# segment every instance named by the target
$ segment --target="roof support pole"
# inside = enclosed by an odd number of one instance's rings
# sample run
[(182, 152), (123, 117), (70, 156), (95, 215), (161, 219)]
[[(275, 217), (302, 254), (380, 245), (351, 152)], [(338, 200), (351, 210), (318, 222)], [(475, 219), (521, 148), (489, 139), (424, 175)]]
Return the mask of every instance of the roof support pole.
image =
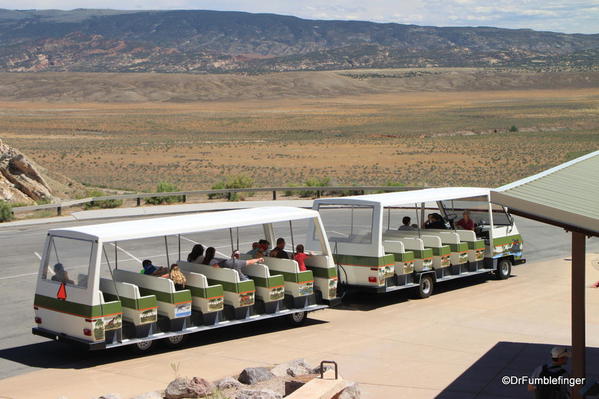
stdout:
[[(572, 260), (571, 291), (571, 307), (572, 349), (572, 377), (579, 378), (586, 378), (585, 361), (585, 351), (586, 347), (585, 338), (585, 240), (586, 238), (584, 234), (576, 232), (572, 232)], [(579, 392), (581, 385), (573, 386), (572, 398), (582, 398)]]

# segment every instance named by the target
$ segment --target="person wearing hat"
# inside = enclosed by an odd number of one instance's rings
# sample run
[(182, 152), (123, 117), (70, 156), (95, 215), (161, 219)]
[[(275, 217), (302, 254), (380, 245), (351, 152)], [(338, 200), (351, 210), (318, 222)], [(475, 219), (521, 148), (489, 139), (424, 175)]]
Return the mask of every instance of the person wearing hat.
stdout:
[[(558, 346), (551, 349), (551, 363), (547, 363), (539, 366), (532, 372), (531, 379), (542, 378), (546, 377), (551, 378), (568, 378), (568, 373), (564, 367), (567, 363), (570, 356), (570, 351), (565, 347)], [(528, 384), (528, 390), (534, 392), (534, 399), (566, 399), (570, 398), (570, 386), (563, 381), (561, 384)]]
[(228, 268), (236, 270), (239, 274), (241, 280), (244, 281), (250, 278), (244, 274), (243, 269), (246, 265), (265, 262), (263, 258), (252, 259), (246, 260), (240, 260), (240, 254), (239, 250), (236, 250), (232, 253), (232, 257), (230, 259), (226, 259), (212, 265), (213, 267)]

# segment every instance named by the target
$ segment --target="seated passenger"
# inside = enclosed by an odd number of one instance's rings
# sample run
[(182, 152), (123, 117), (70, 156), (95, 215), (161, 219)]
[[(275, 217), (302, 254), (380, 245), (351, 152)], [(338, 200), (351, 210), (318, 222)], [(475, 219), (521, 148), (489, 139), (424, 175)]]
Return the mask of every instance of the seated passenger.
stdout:
[(456, 224), (456, 226), (462, 229), (467, 230), (474, 230), (476, 226), (474, 222), (470, 217), (470, 212), (466, 210), (466, 211), (463, 212), (463, 218), (459, 220)]
[(270, 252), (270, 256), (273, 257), (284, 259), (288, 259), (290, 258), (288, 253), (284, 249), (286, 244), (284, 239), (282, 238), (278, 238), (277, 241), (276, 247)]
[(402, 220), (402, 224), (398, 229), (398, 230), (402, 231), (413, 231), (414, 229), (414, 227), (410, 224), (411, 222), (411, 218), (407, 216), (404, 216)]
[(240, 252), (237, 250), (235, 250), (232, 255), (231, 259), (221, 260), (220, 262), (213, 264), (213, 267), (228, 268), (236, 270), (239, 274), (241, 281), (249, 280), (248, 276), (243, 273), (243, 268), (247, 265), (264, 262), (263, 258), (252, 259), (248, 260), (239, 260)]
[(66, 284), (74, 284), (74, 281), (69, 279), (67, 272), (65, 271), (63, 266), (62, 263), (56, 263), (53, 268), (54, 272), (54, 274), (51, 279), (53, 281), (57, 281)]
[(178, 265), (176, 264), (172, 264), (169, 271), (168, 278), (171, 279), (174, 283), (176, 291), (177, 290), (181, 290), (185, 289), (186, 282), (186, 278), (185, 276), (181, 271)]
[(247, 252), (246, 251), (246, 255), (249, 255), (253, 257), (260, 248), (259, 242), (253, 242), (252, 245), (252, 249)]
[(203, 254), (204, 254), (204, 248), (201, 244), (197, 244), (193, 246), (192, 251), (188, 254), (187, 259), (188, 262), (195, 263), (199, 263)]
[(143, 260), (142, 264), (143, 268), (143, 274), (148, 275), (157, 276), (161, 276), (167, 273), (168, 273), (168, 268), (164, 267), (158, 267), (153, 265), (151, 260), (145, 259), (147, 260)]
[(207, 265), (213, 265), (223, 260), (224, 259), (217, 258), (215, 257), (216, 251), (214, 247), (208, 247), (205, 252), (204, 258), (202, 262), (202, 264)]
[(429, 219), (425, 224), (425, 229), (445, 229), (447, 228), (445, 224), (441, 215), (437, 213), (434, 213), (429, 215)]
[(300, 271), (306, 271), (307, 269), (305, 263), (306, 258), (307, 258), (313, 254), (311, 252), (309, 255), (304, 252), (304, 247), (301, 243), (296, 246), (296, 253), (293, 258), (298, 264)]

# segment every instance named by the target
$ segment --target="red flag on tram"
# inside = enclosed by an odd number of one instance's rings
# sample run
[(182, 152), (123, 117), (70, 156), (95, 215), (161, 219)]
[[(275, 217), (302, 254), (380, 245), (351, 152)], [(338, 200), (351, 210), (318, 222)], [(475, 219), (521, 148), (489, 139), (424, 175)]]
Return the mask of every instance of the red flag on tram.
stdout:
[(66, 288), (64, 283), (62, 283), (59, 288), (56, 297), (60, 300), (65, 300), (67, 299)]

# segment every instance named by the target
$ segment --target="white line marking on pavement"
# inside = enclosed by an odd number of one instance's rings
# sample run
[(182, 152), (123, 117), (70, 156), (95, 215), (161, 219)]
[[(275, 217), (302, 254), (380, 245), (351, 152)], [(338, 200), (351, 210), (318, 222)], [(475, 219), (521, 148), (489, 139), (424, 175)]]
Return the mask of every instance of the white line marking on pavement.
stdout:
[(38, 252), (34, 252), (34, 254), (40, 261), (41, 259), (41, 257), (39, 253)]
[(38, 274), (37, 272), (33, 273), (29, 273), (16, 275), (10, 276), (0, 277), (0, 280), (3, 280), (16, 278), (30, 276), (34, 276)]
[(141, 259), (138, 258), (134, 256), (134, 255), (120, 247), (119, 247), (114, 243), (112, 243), (113, 246), (124, 253), (129, 256), (133, 259), (137, 261), (138, 263), (142, 263)]

